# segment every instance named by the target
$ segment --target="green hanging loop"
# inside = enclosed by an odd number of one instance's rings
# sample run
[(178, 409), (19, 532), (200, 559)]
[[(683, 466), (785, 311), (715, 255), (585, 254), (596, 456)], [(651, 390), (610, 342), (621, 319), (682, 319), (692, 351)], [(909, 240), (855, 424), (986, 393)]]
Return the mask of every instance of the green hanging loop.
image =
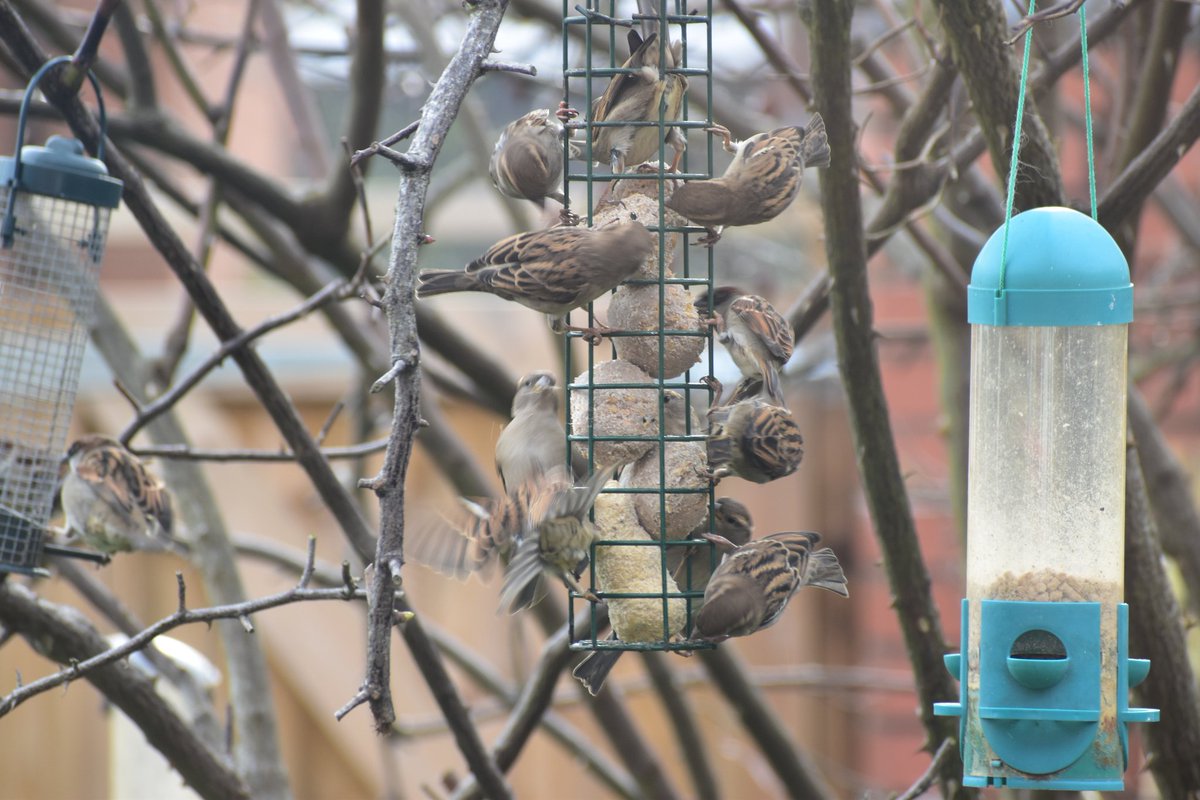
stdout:
[[(1005, 208), (1004, 230), (1002, 240), (1000, 268), (997, 296), (1003, 295), (1005, 287), (1005, 273), (1009, 228), (1015, 195), (1015, 186), (1018, 164), (1029, 62), (1033, 31), (1033, 25), (1025, 33), (1023, 60), (1019, 85), (1019, 90), (1013, 138)], [(1030, 0), (1028, 12), (1031, 16), (1035, 12), (1036, 0)]]
[(1085, 122), (1090, 206), (1092, 219), (1098, 222), (1097, 199), (1093, 144), (1093, 124), (1091, 106), (1087, 35), (1085, 8), (1086, 4), (1082, 4), (1079, 9), (1081, 37), (1081, 66), (1083, 77), (1085, 112)]
[[(1005, 207), (1004, 231), (1002, 238), (1000, 272), (997, 296), (1004, 292), (1008, 235), (1015, 195), (1015, 188), (1029, 65), (1029, 59), (1033, 30), (1032, 25), (1025, 33), (1024, 47), (1016, 116)], [(1090, 207), (1092, 219), (1098, 222), (1098, 211), (1094, 160), (1093, 127), (1091, 105), (1085, 4), (1081, 4), (1079, 10), (1081, 38), (1081, 66), (1083, 77), (1087, 163)], [(1028, 11), (1029, 15), (1034, 15), (1036, 0), (1031, 0)]]

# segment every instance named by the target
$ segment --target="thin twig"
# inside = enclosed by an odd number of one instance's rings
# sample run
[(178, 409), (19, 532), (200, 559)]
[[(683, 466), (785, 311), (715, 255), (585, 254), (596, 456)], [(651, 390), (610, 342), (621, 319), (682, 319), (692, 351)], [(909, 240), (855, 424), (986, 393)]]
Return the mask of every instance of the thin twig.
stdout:
[(812, 92), (809, 79), (805, 78), (783, 48), (770, 33), (762, 29), (757, 18), (741, 5), (740, 0), (723, 0), (724, 4), (755, 40), (771, 65), (784, 76), (787, 82), (795, 92), (807, 104), (812, 102)]
[(483, 62), (480, 66), (481, 71), (487, 72), (491, 71), (523, 74), (531, 76), (537, 76), (538, 72), (535, 66), (531, 64), (508, 62), (493, 60), (488, 60)]
[(1083, 5), (1085, 0), (1067, 0), (1067, 1), (1027, 16), (1020, 22), (1013, 26), (1011, 38), (1005, 40), (1006, 45), (1011, 46), (1017, 42), (1025, 33), (1028, 29), (1039, 23), (1061, 18), (1076, 12)]
[[(183, 780), (206, 800), (236, 800), (252, 797), (246, 781), (231, 764), (225, 754), (208, 747), (157, 692), (152, 682), (143, 671), (112, 664), (86, 673), (86, 679), (145, 733), (146, 738), (178, 771)], [(0, 619), (8, 629), (19, 633), (46, 657), (63, 664), (86, 663), (90, 656), (105, 652), (109, 645), (96, 629), (74, 609), (45, 601), (28, 588), (12, 581), (0, 582)], [(18, 675), (18, 692), (25, 690)]]
[[(124, 642), (102, 653), (75, 664), (68, 668), (19, 688), (0, 699), (0, 718), (32, 697), (87, 674), (91, 671), (112, 663), (142, 649), (156, 637), (179, 626), (199, 622), (211, 622), (221, 619), (239, 619), (253, 613), (297, 602), (320, 600), (348, 600), (345, 592), (339, 589), (307, 589), (299, 586), (268, 596), (234, 604), (191, 610), (187, 609), (185, 603), (185, 585), (179, 577), (179, 607), (174, 613), (160, 620)], [(357, 589), (352, 599), (365, 599), (366, 593)]]
[(330, 302), (343, 300), (353, 296), (358, 287), (352, 279), (334, 281), (293, 309), (265, 320), (254, 327), (243, 331), (226, 341), (190, 373), (149, 404), (135, 408), (136, 416), (117, 438), (126, 444), (150, 421), (175, 405), (210, 372), (222, 363), (225, 358), (243, 351), (247, 344), (272, 331), (301, 319)]
[(943, 762), (952, 751), (955, 741), (948, 738), (943, 741), (934, 754), (929, 765), (923, 774), (904, 792), (896, 796), (893, 800), (914, 800), (929, 789), (936, 780)]
[[(188, 445), (178, 444), (150, 445), (130, 447), (131, 452), (143, 457), (147, 457), (191, 461), (236, 462), (293, 462), (297, 460), (297, 454), (288, 450), (274, 451), (247, 449), (235, 449), (219, 450), (194, 448)], [(387, 439), (379, 439), (356, 445), (325, 447), (320, 450), (323, 456), (330, 460), (351, 459), (382, 452), (387, 448)]]
[[(259, 0), (250, 0), (243, 21), (242, 32), (234, 57), (234, 61), (221, 103), (212, 109), (212, 139), (214, 144), (222, 148), (227, 147), (234, 106), (245, 71)], [(182, 299), (179, 316), (167, 334), (162, 354), (155, 364), (154, 368), (160, 387), (169, 385), (188, 347), (195, 316), (195, 306), (186, 293)], [(205, 199), (200, 209), (195, 259), (202, 269), (207, 269), (213, 252), (214, 230), (221, 202), (221, 183), (216, 177), (209, 177)]]

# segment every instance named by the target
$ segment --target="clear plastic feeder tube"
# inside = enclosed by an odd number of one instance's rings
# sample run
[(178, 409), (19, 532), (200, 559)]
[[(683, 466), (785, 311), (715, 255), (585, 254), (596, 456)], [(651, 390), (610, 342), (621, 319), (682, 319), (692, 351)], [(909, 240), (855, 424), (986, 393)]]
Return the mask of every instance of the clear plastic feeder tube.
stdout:
[(973, 603), (979, 599), (1119, 603), (1123, 598), (1127, 325), (1053, 327), (973, 325), (972, 329), (969, 464), (967, 597)]

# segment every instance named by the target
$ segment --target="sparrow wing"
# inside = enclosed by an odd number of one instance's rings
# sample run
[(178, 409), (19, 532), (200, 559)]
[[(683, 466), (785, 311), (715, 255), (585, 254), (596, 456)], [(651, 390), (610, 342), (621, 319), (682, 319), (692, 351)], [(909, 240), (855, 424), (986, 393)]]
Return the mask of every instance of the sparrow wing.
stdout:
[(88, 484), (100, 499), (132, 524), (142, 520), (160, 528), (149, 533), (170, 535), (173, 527), (173, 516), (169, 494), (145, 469), (141, 462), (129, 452), (116, 446), (101, 446), (93, 449), (82, 456), (75, 468), (76, 475)]
[(745, 428), (746, 432), (742, 443), (744, 459), (758, 469), (770, 481), (792, 474), (798, 467), (803, 457), (803, 439), (797, 424), (787, 409), (755, 399), (752, 411), (752, 418)]
[[(639, 113), (628, 114), (628, 106), (632, 93), (647, 76), (640, 73), (624, 73), (614, 76), (600, 97), (594, 102), (592, 117), (594, 121), (640, 119), (643, 115)], [(630, 31), (629, 40), (631, 55), (622, 68), (640, 70), (647, 65), (653, 47), (653, 62), (657, 65), (657, 33), (650, 34), (644, 41), (635, 31)], [(593, 128), (592, 137), (594, 143), (607, 128)]]
[(680, 187), (668, 198), (665, 204), (688, 219), (702, 225), (722, 225), (732, 216), (734, 207), (737, 202), (737, 195), (732, 190), (728, 182), (721, 178), (711, 180), (691, 181)]
[(754, 334), (764, 343), (771, 355), (781, 363), (786, 363), (792, 354), (794, 346), (794, 334), (792, 328), (770, 303), (761, 297), (754, 295), (744, 295), (734, 300), (730, 305), (729, 313), (734, 315)]

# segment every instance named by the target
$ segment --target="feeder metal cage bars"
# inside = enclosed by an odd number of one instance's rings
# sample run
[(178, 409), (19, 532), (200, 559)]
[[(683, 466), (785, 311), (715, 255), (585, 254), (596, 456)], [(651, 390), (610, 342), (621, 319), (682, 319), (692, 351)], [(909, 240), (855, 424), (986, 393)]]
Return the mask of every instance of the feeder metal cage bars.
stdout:
[[(711, 532), (714, 497), (711, 485), (672, 488), (667, 482), (668, 449), (677, 443), (698, 443), (702, 450), (708, 434), (689, 411), (698, 390), (711, 400), (710, 389), (699, 378), (712, 374), (712, 329), (682, 330), (669, 324), (665, 313), (667, 286), (709, 290), (713, 285), (713, 249), (701, 249), (699, 257), (690, 252), (689, 236), (706, 232), (702, 227), (669, 224), (665, 207), (668, 181), (712, 178), (714, 154), (710, 137), (704, 136), (702, 156), (698, 158), (694, 148), (684, 151), (679, 173), (665, 172), (671, 147), (664, 141), (671, 128), (682, 134), (712, 126), (711, 111), (706, 109), (695, 119), (685, 90), (679, 120), (666, 119), (666, 99), (660, 104), (658, 119), (622, 125), (657, 127), (659, 169), (653, 174), (635, 173), (636, 164), (627, 164), (622, 174), (596, 173), (595, 161), (608, 162), (607, 154), (593, 152), (592, 130), (616, 123), (595, 121), (592, 106), (612, 76), (636, 72), (623, 66), (624, 31), (641, 26), (645, 20), (658, 32), (659, 65), (674, 40), (682, 43), (682, 62), (660, 72), (686, 76), (690, 89), (703, 80), (708, 97), (712, 92), (712, 0), (701, 3), (702, 13), (687, 8), (682, 0), (656, 0), (656, 14), (620, 16), (617, 0), (585, 0), (587, 7), (563, 0), (563, 101), (569, 106), (579, 102), (581, 118), (566, 126), (583, 137), (575, 140), (583, 152), (572, 171), (569, 148), (565, 154), (564, 195), (571, 198), (571, 184), (583, 189), (586, 206), (585, 224), (594, 224), (598, 201), (597, 182), (611, 191), (618, 179), (631, 178), (656, 181), (656, 219), (642, 220), (657, 239), (657, 278), (628, 280), (626, 286), (658, 286), (658, 319), (654, 330), (616, 330), (612, 335), (614, 355), (619, 349), (618, 339), (642, 338), (657, 344), (658, 369), (651, 381), (596, 381), (595, 348), (586, 347), (586, 371), (577, 378), (570, 343), (583, 334), (569, 331), (564, 341), (564, 372), (567, 379), (567, 453), (577, 447), (586, 457), (590, 472), (595, 468), (597, 445), (609, 442), (651, 442), (657, 455), (658, 478), (656, 486), (608, 488), (605, 492), (656, 497), (658, 505), (656, 538), (629, 540), (602, 539), (593, 544), (585, 583), (597, 589), (597, 554), (604, 548), (652, 548), (660, 565), (656, 591), (643, 592), (596, 592), (602, 600), (658, 600), (662, 610), (662, 635), (651, 640), (631, 642), (602, 638), (602, 619), (596, 603), (590, 603), (585, 630), (575, 630), (575, 601), (583, 599), (571, 590), (569, 597), (570, 642), (572, 650), (691, 650), (712, 648), (712, 643), (687, 637), (704, 595), (702, 588), (693, 588), (691, 557), (673, 574), (667, 563), (684, 548), (708, 560), (709, 572), (721, 558), (711, 542), (668, 538), (668, 504), (674, 496), (703, 494)], [(658, 422), (654, 436), (610, 435), (596, 432), (595, 411), (604, 391), (646, 390), (655, 392)], [(704, 338), (708, 360), (675, 374), (666, 362), (669, 339), (683, 340), (689, 337)], [(678, 434), (664, 432), (668, 392), (681, 394), (686, 405), (684, 431)], [(580, 391), (586, 395), (586, 420), (573, 419), (571, 396)], [(606, 63), (597, 64), (593, 43), (604, 40), (609, 54)], [(573, 54), (572, 34), (582, 33), (582, 66)], [(676, 269), (670, 270), (674, 239), (671, 234), (682, 238)], [(697, 45), (703, 47), (703, 65), (695, 66)], [(589, 325), (595, 324), (591, 304), (587, 309)], [(678, 610), (680, 602), (685, 608), (681, 627)], [(704, 162), (701, 171), (691, 169), (697, 160)], [(635, 6), (634, 0), (625, 0), (621, 5)]]
[(97, 160), (84, 155), (81, 142), (54, 135), (45, 147), (23, 146), (28, 106), (38, 84), (50, 69), (71, 59), (65, 56), (48, 61), (31, 79), (20, 107), (15, 156), (0, 158), (0, 372), (0, 570), (39, 575), (45, 527), (51, 513), (61, 461), (77, 387), (111, 211), (120, 202), (121, 182), (109, 177), (102, 162), (105, 118), (99, 85), (93, 75), (88, 76), (97, 95), (101, 133)]

